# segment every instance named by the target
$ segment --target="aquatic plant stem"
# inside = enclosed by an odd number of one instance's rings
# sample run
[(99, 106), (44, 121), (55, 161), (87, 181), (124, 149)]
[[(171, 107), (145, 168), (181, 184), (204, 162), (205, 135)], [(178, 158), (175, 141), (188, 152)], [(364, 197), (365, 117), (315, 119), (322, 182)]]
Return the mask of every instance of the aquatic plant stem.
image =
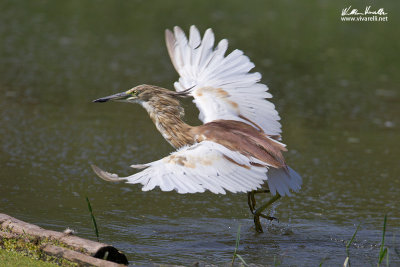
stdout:
[(86, 201), (88, 205), (88, 207), (91, 217), (94, 227), (96, 237), (98, 242), (99, 242), (99, 233), (97, 225), (92, 209), (90, 202), (87, 196), (86, 197)]
[(358, 224), (358, 225), (351, 239), (351, 240), (348, 241), (346, 245), (346, 252), (347, 256), (344, 263), (344, 266), (351, 266), (350, 259), (350, 253), (349, 249), (354, 240), (357, 233), (360, 227), (360, 224)]
[(241, 225), (239, 224), (237, 233), (236, 237), (236, 241), (235, 248), (231, 264), (233, 267), (234, 263), (236, 257), (240, 259), (242, 263), (246, 266), (248, 266), (248, 265), (244, 260), (238, 253), (237, 255), (238, 246), (239, 248), (240, 237), (240, 233)]
[[(385, 256), (389, 254), (387, 247), (384, 246), (385, 238), (386, 227), (387, 221), (387, 214), (385, 214), (384, 219), (383, 230), (382, 234), (382, 238), (380, 248), (379, 256), (378, 267), (379, 267), (383, 260)], [(387, 256), (387, 265), (389, 265), (389, 261)]]

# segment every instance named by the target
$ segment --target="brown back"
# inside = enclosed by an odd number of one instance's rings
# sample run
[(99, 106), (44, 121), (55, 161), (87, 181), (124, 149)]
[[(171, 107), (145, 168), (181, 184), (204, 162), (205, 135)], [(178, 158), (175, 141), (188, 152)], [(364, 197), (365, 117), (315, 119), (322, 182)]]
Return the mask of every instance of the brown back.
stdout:
[(282, 167), (286, 167), (282, 151), (286, 151), (286, 148), (281, 144), (276, 141), (272, 140), (269, 136), (247, 124), (239, 121), (229, 120), (217, 120), (203, 125), (192, 128), (193, 134), (199, 138), (195, 141), (199, 142), (206, 140), (212, 141), (220, 144), (232, 150), (237, 151), (247, 156), (256, 158), (271, 166), (278, 168)]

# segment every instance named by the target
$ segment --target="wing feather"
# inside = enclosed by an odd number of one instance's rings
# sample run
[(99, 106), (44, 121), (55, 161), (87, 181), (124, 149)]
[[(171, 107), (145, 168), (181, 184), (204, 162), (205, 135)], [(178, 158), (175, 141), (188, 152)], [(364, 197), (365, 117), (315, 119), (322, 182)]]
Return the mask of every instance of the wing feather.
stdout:
[[(143, 185), (142, 190), (145, 191), (151, 190), (158, 186), (161, 190), (166, 191), (176, 190), (179, 193), (190, 193), (203, 192), (207, 190), (217, 194), (225, 194), (225, 191), (238, 192), (245, 192), (257, 189), (262, 185), (267, 178), (266, 173), (267, 169), (263, 167), (255, 167), (250, 164), (251, 159), (214, 142), (206, 141), (188, 147), (184, 147), (164, 158), (144, 165), (148, 167), (140, 172), (127, 177), (117, 178), (132, 184), (139, 183)], [(96, 173), (102, 172), (101, 178), (110, 181), (104, 173), (97, 167), (93, 167)], [(225, 158), (225, 156), (235, 160), (238, 164), (235, 164)], [(116, 175), (112, 175), (112, 181), (117, 181)]]
[[(262, 184), (266, 181), (272, 194), (291, 195), (290, 190), (297, 191), (300, 189), (302, 182), (301, 178), (291, 167), (278, 169), (266, 167), (263, 162), (255, 158), (247, 157), (237, 152), (228, 149), (220, 144), (209, 141), (203, 141), (203, 142), (182, 148), (161, 159), (147, 164), (139, 165), (132, 165), (134, 168), (145, 169), (135, 174), (125, 177), (119, 177), (115, 174), (108, 173), (93, 165), (92, 168), (98, 176), (107, 181), (124, 181), (131, 184), (143, 184), (142, 191), (148, 191), (158, 187), (163, 191), (170, 191), (175, 190), (180, 194), (189, 193), (203, 192), (207, 190), (217, 194), (225, 194), (225, 191), (235, 192), (248, 192), (260, 188)], [(253, 163), (258, 163), (255, 167)]]
[[(266, 133), (271, 135), (280, 136), (281, 130), (280, 118), (273, 104), (266, 99), (272, 97), (265, 84), (260, 83), (261, 74), (257, 72), (249, 73), (255, 66), (242, 51), (237, 49), (225, 56), (228, 46), (228, 41), (223, 38), (214, 49), (215, 38), (212, 29), (207, 29), (202, 39), (198, 30), (195, 26), (190, 26), (189, 41), (186, 37), (182, 29), (174, 26), (174, 33), (166, 29), (166, 38), (167, 48), (173, 64), (181, 78), (173, 85), (178, 92), (191, 88), (191, 94), (194, 98), (195, 103), (200, 111), (199, 118), (205, 123), (215, 120), (222, 119), (236, 120), (251, 124), (249, 120), (255, 123)], [(202, 92), (204, 88), (209, 88), (206, 93)]]
[(201, 37), (199, 32), (197, 28), (193, 26), (191, 27), (190, 28), (190, 32), (189, 43), (192, 49), (194, 49), (198, 48), (199, 45), (200, 47), (201, 41)]

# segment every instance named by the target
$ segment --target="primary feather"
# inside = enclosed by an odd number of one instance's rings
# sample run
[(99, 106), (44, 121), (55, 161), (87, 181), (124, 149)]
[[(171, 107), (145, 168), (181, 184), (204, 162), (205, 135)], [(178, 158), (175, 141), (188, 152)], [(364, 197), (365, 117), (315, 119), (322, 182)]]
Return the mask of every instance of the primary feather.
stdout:
[(168, 191), (175, 190), (179, 193), (192, 193), (203, 192), (207, 190), (217, 194), (225, 194), (226, 190), (234, 193), (241, 192), (248, 192), (261, 187), (265, 180), (267, 180), (271, 191), (274, 195), (278, 193), (283, 196), (290, 195), (290, 190), (298, 191), (301, 184), (301, 179), (293, 170), (289, 168), (289, 172), (283, 169), (268, 168), (265, 163), (255, 158), (245, 156), (235, 151), (230, 150), (223, 146), (217, 143), (209, 141), (204, 141), (190, 146), (185, 146), (168, 156), (156, 161), (142, 165), (132, 165), (133, 168), (146, 168), (145, 170), (127, 177), (119, 177), (116, 175), (105, 172), (96, 166), (92, 166), (95, 172), (103, 179), (109, 181), (123, 181), (133, 184), (143, 184), (142, 190), (147, 191), (159, 186), (162, 191)]
[(194, 102), (200, 111), (199, 118), (205, 123), (217, 120), (238, 120), (259, 128), (267, 134), (280, 138), (281, 129), (280, 118), (273, 104), (265, 99), (272, 97), (265, 84), (260, 83), (261, 76), (258, 72), (249, 73), (255, 67), (248, 57), (244, 55), (242, 51), (236, 50), (225, 56), (229, 41), (222, 39), (214, 49), (214, 35), (211, 29), (207, 29), (201, 41), (199, 30), (194, 25), (190, 29), (189, 42), (180, 27), (174, 27), (174, 33), (166, 29), (166, 44), (173, 64), (180, 76), (179, 81), (174, 83), (175, 89), (181, 91), (191, 88), (191, 94), (194, 98)]

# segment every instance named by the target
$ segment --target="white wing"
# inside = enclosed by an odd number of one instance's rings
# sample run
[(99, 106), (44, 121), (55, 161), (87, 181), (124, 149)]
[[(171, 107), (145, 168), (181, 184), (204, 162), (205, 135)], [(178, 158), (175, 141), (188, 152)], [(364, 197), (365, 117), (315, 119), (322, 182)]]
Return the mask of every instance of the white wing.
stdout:
[(166, 44), (173, 64), (180, 76), (179, 81), (174, 84), (176, 91), (182, 91), (191, 88), (191, 94), (200, 112), (199, 118), (205, 123), (215, 120), (221, 119), (242, 121), (261, 129), (269, 135), (280, 135), (281, 129), (280, 118), (273, 104), (265, 99), (272, 97), (266, 85), (260, 83), (261, 73), (248, 73), (255, 65), (239, 50), (235, 50), (225, 57), (224, 55), (228, 46), (228, 41), (223, 38), (214, 49), (214, 35), (211, 29), (206, 30), (202, 41), (198, 30), (195, 26), (191, 26), (189, 41), (180, 27), (174, 27), (174, 33), (166, 29)]
[[(143, 185), (142, 191), (152, 190), (158, 185), (162, 191), (168, 191), (175, 190), (179, 193), (191, 193), (202, 192), (208, 190), (214, 193), (220, 193), (224, 194), (226, 190), (233, 192), (247, 192), (259, 188), (267, 178), (266, 173), (267, 169), (264, 167), (255, 167), (250, 165), (250, 159), (237, 152), (231, 151), (223, 146), (213, 142), (205, 141), (194, 145), (184, 147), (164, 158), (144, 165), (132, 165), (133, 168), (147, 168), (142, 171), (133, 175), (118, 179), (122, 179), (129, 183), (135, 184), (139, 183)], [(117, 176), (107, 176), (109, 181), (117, 178)]]
[[(152, 190), (158, 185), (162, 191), (168, 191), (175, 190), (179, 193), (190, 193), (203, 192), (207, 190), (217, 194), (225, 194), (225, 190), (232, 192), (248, 192), (260, 188), (266, 179), (273, 195), (277, 192), (283, 196), (290, 195), (290, 189), (297, 191), (300, 187), (302, 178), (292, 177), (283, 169), (277, 171), (276, 179), (272, 176), (270, 180), (267, 175), (267, 166), (260, 166), (263, 162), (253, 158), (249, 158), (216, 143), (208, 141), (203, 142), (190, 146), (184, 147), (164, 158), (147, 164), (139, 165), (133, 165), (130, 167), (141, 169), (145, 168), (143, 171), (127, 177), (121, 177), (103, 171), (96, 166), (92, 166), (98, 176), (108, 181), (119, 181), (124, 180), (128, 183), (137, 184), (143, 184), (142, 191)], [(258, 163), (257, 167), (250, 164), (251, 162)]]

